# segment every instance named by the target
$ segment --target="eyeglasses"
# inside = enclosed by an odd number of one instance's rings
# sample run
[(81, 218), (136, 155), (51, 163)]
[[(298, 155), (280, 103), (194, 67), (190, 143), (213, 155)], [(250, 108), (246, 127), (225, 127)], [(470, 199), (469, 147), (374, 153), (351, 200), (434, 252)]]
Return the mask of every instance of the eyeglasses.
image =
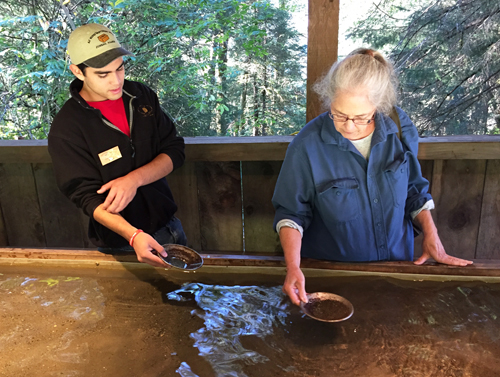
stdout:
[(364, 126), (370, 124), (375, 117), (375, 113), (373, 114), (371, 118), (367, 119), (359, 118), (351, 118), (344, 116), (342, 116), (329, 112), (329, 117), (335, 122), (341, 123), (345, 123), (349, 121), (350, 120), (356, 125), (360, 126)]

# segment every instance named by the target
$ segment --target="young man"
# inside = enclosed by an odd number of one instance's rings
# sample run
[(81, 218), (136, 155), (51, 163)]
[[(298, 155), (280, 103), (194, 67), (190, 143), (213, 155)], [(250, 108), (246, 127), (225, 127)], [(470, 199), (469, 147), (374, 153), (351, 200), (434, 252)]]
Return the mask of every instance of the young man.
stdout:
[(103, 251), (124, 250), (135, 251), (139, 261), (158, 267), (167, 266), (155, 254), (167, 255), (160, 244), (171, 243), (186, 244), (186, 238), (180, 222), (174, 215), (177, 209), (165, 176), (184, 163), (184, 139), (177, 135), (175, 125), (161, 109), (156, 94), (145, 85), (124, 79), (124, 67), (123, 56), (132, 54), (123, 48), (109, 28), (96, 24), (88, 24), (73, 30), (68, 42), (68, 52), (72, 63), (69, 68), (76, 77), (70, 86), (71, 97), (64, 105), (53, 121), (48, 138), (49, 152), (52, 158), (57, 183), (61, 191), (90, 217), (89, 228), (89, 239)]

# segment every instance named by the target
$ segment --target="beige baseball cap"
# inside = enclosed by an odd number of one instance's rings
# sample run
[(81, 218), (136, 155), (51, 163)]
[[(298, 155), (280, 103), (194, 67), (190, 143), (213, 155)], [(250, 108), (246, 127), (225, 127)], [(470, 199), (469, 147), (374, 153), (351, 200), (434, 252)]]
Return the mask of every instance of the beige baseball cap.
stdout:
[(134, 55), (122, 47), (110, 29), (102, 25), (93, 23), (81, 26), (74, 30), (69, 37), (67, 51), (73, 64), (77, 65), (83, 63), (92, 68), (101, 68), (107, 65), (120, 56), (129, 55)]

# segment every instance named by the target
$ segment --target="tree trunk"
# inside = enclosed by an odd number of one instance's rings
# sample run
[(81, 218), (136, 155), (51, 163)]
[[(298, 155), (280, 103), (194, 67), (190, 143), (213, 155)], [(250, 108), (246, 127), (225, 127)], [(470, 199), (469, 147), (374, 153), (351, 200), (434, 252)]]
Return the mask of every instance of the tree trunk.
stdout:
[[(265, 121), (266, 112), (267, 98), (267, 69), (266, 65), (264, 65), (263, 70), (263, 88), (261, 93), (262, 103), (262, 115), (261, 117), (264, 122), (262, 122), (262, 128), (261, 135), (266, 137), (267, 133), (267, 129)], [(268, 59), (265, 59), (265, 64), (267, 60)]]
[(216, 53), (217, 48), (217, 44), (215, 40), (217, 32), (213, 31), (212, 33), (213, 37), (212, 50), (211, 52), (210, 67), (208, 71), (208, 74), (210, 78), (210, 84), (207, 91), (208, 102), (211, 109), (211, 119), (209, 128), (213, 129), (214, 125), (217, 125), (217, 113), (215, 109), (216, 101), (209, 99), (216, 96), (215, 89), (216, 82), (216, 78), (217, 52)]
[(259, 99), (258, 86), (257, 75), (255, 72), (253, 75), (254, 92), (253, 99), (254, 125), (253, 132), (253, 136), (260, 136), (259, 123)]
[(241, 107), (240, 105), (241, 111), (240, 118), (236, 129), (236, 133), (235, 137), (239, 135), (240, 129), (244, 129), (245, 127), (246, 122), (245, 117), (245, 110), (247, 105), (247, 101), (248, 73), (246, 70), (244, 73), (244, 81), (243, 88), (241, 96)]
[[(228, 44), (227, 40), (220, 44), (219, 45), (218, 74), (220, 90), (218, 94), (219, 99), (218, 104), (225, 104), (227, 96), (226, 95), (228, 89), (227, 86), (227, 81), (226, 74), (227, 70), (228, 52)], [(222, 111), (218, 110), (217, 118), (218, 120), (217, 124), (218, 134), (222, 136), (226, 134), (228, 126), (228, 121), (227, 112)]]

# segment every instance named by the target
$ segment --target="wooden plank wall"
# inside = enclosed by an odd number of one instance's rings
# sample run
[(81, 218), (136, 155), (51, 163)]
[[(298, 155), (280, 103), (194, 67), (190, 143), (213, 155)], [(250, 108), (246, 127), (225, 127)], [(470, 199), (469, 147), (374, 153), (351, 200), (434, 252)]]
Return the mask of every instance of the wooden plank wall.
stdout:
[(259, 252), (282, 253), (278, 235), (273, 229), (274, 208), (271, 201), (277, 179), (282, 165), (282, 161), (264, 161), (252, 162), (246, 161), (242, 163), (244, 223), (245, 234), (244, 235), (246, 252)]
[(214, 250), (227, 252), (232, 250), (243, 251), (242, 201), (240, 166), (239, 160), (232, 162), (210, 162), (197, 164), (198, 197), (199, 209), (201, 246), (201, 250)]
[(7, 237), (9, 245), (19, 245), (24, 244), (36, 247), (42, 247), (46, 246), (44, 230), (43, 231), (42, 214), (40, 209), (33, 170), (31, 164), (13, 163), (15, 164), (3, 164), (0, 168), (0, 191), (1, 203)]
[(474, 258), (477, 252), (476, 247), (481, 215), (481, 207), (484, 185), (486, 160), (438, 160), (434, 162), (433, 185), (432, 191), (436, 207), (434, 218), (441, 237), (447, 243), (443, 242), (449, 253), (459, 255), (465, 258)]
[(0, 205), (2, 209), (2, 219), (0, 223), (0, 246), (60, 247), (86, 248), (91, 246), (87, 236), (87, 225), (88, 219), (67, 199), (58, 191), (55, 181), (52, 164), (46, 163), (37, 164), (23, 163), (0, 164)]
[(0, 204), (0, 246), (6, 246), (8, 245), (8, 241), (6, 229), (6, 225), (4, 221), (4, 218), (1, 206)]
[[(280, 247), (278, 237), (272, 228), (273, 208), (270, 200), (281, 165), (281, 161), (269, 161), (197, 162), (187, 161), (184, 166), (173, 173), (167, 178), (179, 208), (177, 215), (181, 220), (189, 241), (189, 246), (200, 251), (241, 252), (245, 250), (253, 252), (280, 252)], [(87, 237), (88, 218), (57, 190), (51, 163), (0, 163), (0, 246), (29, 247), (93, 248)], [(248, 195), (242, 194), (244, 189)]]
[[(189, 157), (184, 166), (176, 171), (167, 178), (179, 207), (178, 216), (182, 221), (191, 247), (202, 252), (261, 253), (275, 254), (281, 252), (278, 238), (272, 227), (274, 211), (271, 202), (273, 191), (283, 158), (281, 153), (274, 155), (268, 151), (269, 161), (254, 161), (255, 155), (244, 161), (222, 161), (229, 156), (219, 152), (215, 162), (209, 154), (205, 157), (208, 161), (192, 161)], [(436, 208), (433, 213), (444, 246), (450, 254), (473, 259), (500, 259), (500, 159), (460, 159), (421, 159), (422, 174), (430, 181)], [(25, 247), (45, 247), (92, 248), (87, 239), (86, 218), (56, 188), (51, 164), (46, 162), (28, 162), (13, 158), (10, 163), (0, 163), (0, 246)], [(416, 239), (416, 255), (420, 255), (421, 238)]]
[(479, 227), (477, 248), (476, 249), (476, 257), (483, 259), (500, 259), (500, 170), (500, 160), (487, 160), (486, 167), (486, 172), (481, 209), (481, 217)]

